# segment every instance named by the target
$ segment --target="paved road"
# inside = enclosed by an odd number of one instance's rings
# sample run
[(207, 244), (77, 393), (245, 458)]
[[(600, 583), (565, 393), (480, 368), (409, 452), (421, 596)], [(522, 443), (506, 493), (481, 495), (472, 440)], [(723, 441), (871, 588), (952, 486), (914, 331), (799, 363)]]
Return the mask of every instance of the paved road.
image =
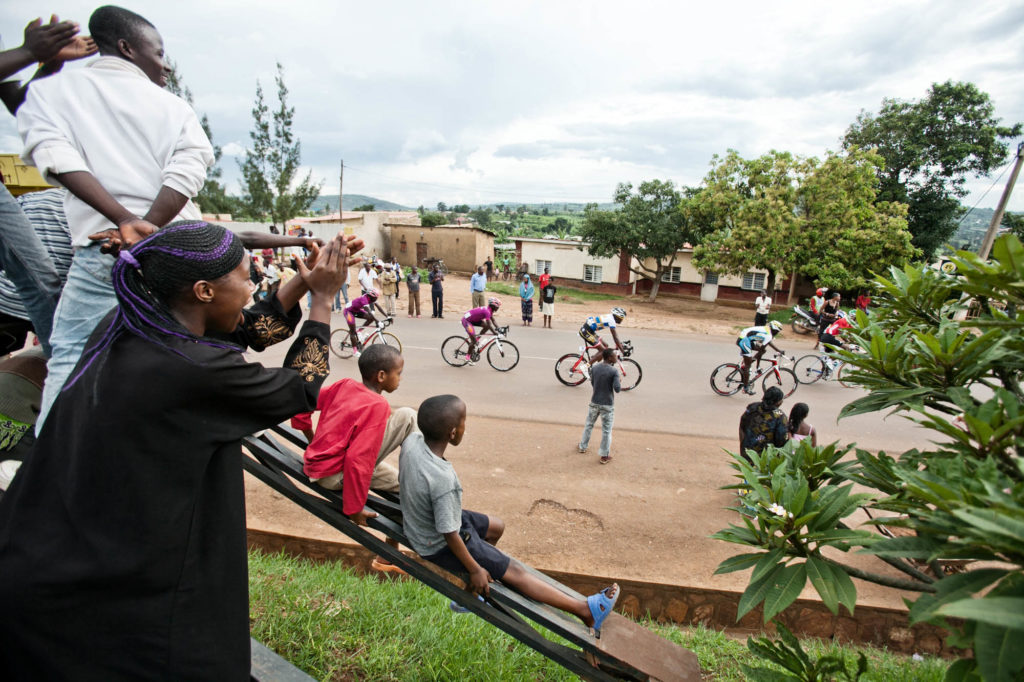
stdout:
[[(400, 389), (389, 397), (393, 404), (415, 406), (430, 394), (455, 393), (466, 401), (472, 414), (522, 420), (524, 432), (534, 427), (527, 422), (582, 424), (589, 398), (588, 386), (565, 387), (556, 380), (553, 369), (556, 358), (579, 347), (580, 340), (574, 329), (523, 328), (505, 314), (500, 320), (511, 322), (509, 339), (517, 345), (522, 355), (518, 366), (507, 374), (495, 371), (483, 360), (474, 367), (452, 368), (442, 361), (439, 349), (443, 339), (462, 330), (457, 319), (399, 318), (391, 329), (402, 339), (406, 364)], [(754, 399), (743, 395), (722, 398), (711, 391), (708, 376), (719, 363), (735, 361), (738, 351), (728, 338), (625, 328), (622, 338), (632, 339), (635, 358), (645, 371), (639, 387), (617, 398), (615, 428), (713, 437), (735, 441), (738, 418), (746, 404)], [(884, 420), (881, 414), (866, 415), (835, 421), (841, 407), (859, 394), (859, 390), (844, 388), (835, 382), (802, 386), (783, 404), (786, 411), (796, 401), (807, 402), (811, 408), (809, 419), (819, 431), (819, 442), (837, 440), (874, 450), (894, 452), (928, 445), (928, 432), (898, 416)], [(332, 356), (332, 380), (358, 376), (355, 359), (341, 360)], [(796, 357), (810, 352), (810, 343), (787, 334), (779, 344)], [(271, 366), (281, 363), (287, 342), (260, 355), (249, 355)], [(334, 315), (334, 327), (345, 325), (339, 313)]]

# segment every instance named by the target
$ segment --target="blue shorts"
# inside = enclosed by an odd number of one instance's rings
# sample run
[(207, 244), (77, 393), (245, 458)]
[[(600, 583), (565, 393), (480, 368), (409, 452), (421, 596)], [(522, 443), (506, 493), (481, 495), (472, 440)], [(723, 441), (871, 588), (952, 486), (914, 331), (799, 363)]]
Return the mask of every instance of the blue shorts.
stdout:
[(760, 347), (755, 347), (752, 342), (751, 337), (744, 337), (737, 340), (737, 344), (739, 347), (741, 352), (741, 356), (746, 357), (754, 357), (759, 350), (760, 352)]
[[(483, 539), (486, 535), (490, 519), (484, 514), (463, 509), (459, 534), (468, 549), (470, 556), (496, 580), (501, 580), (505, 574), (510, 563), (510, 558), (495, 547)], [(439, 552), (424, 558), (451, 572), (464, 575), (468, 570), (447, 546)]]

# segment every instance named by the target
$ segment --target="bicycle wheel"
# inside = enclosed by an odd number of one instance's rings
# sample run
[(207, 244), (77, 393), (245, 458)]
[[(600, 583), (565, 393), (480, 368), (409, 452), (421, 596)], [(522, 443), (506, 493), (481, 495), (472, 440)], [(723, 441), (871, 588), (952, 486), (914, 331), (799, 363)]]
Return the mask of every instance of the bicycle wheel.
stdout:
[(568, 386), (577, 386), (583, 383), (587, 380), (587, 376), (584, 372), (585, 362), (579, 354), (573, 353), (568, 353), (559, 358), (556, 362), (555, 369), (555, 374), (559, 381)]
[(803, 356), (796, 361), (792, 370), (799, 382), (805, 384), (811, 384), (820, 380), (827, 372), (824, 362), (819, 355), (812, 354)]
[(381, 343), (396, 348), (401, 353), (402, 349), (402, 345), (400, 340), (394, 333), (384, 331), (374, 335), (371, 344), (377, 344)]
[[(515, 345), (508, 341), (495, 341), (487, 348), (487, 361), (495, 370), (506, 372), (517, 366), (520, 357), (518, 349)], [(498, 347), (499, 342), (502, 345)]]
[(452, 366), (458, 367), (466, 365), (469, 360), (468, 353), (468, 338), (456, 335), (447, 338), (443, 343), (441, 347), (441, 354), (446, 363)]
[(799, 384), (796, 374), (791, 370), (787, 368), (776, 368), (768, 371), (762, 382), (762, 390), (767, 391), (770, 387), (777, 386), (782, 390), (784, 398), (790, 396), (796, 389)]
[(336, 329), (331, 334), (329, 342), (329, 346), (332, 352), (340, 358), (346, 359), (352, 357), (353, 353), (349, 331), (346, 329)]
[(856, 386), (857, 384), (851, 380), (850, 374), (856, 368), (849, 368), (847, 362), (842, 362), (836, 370), (839, 383), (844, 387), (851, 388)]
[(710, 382), (712, 389), (718, 394), (724, 396), (730, 396), (740, 391), (743, 385), (742, 376), (739, 365), (732, 363), (724, 363), (716, 368), (711, 375)]
[(620, 378), (621, 391), (628, 391), (636, 387), (640, 382), (642, 378), (642, 370), (639, 364), (634, 360), (627, 358), (620, 358), (619, 363), (619, 367), (622, 374)]

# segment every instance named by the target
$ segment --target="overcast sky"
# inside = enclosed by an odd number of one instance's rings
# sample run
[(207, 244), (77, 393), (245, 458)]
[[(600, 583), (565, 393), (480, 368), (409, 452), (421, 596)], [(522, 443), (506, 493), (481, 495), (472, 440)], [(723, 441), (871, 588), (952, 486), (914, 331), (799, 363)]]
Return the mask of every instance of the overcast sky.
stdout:
[[(962, 0), (826, 2), (551, 2), (371, 2), (230, 0), (145, 0), (124, 5), (153, 21), (196, 100), (196, 110), (209, 116), (215, 142), (226, 149), (221, 165), (231, 191), (238, 191), (237, 156), (247, 144), (257, 78), (273, 100), (275, 61), (283, 63), (304, 162), (324, 184), (323, 193), (337, 193), (339, 159), (346, 160), (345, 192), (371, 195), (411, 206), (449, 203), (609, 201), (617, 182), (661, 178), (695, 186), (703, 178), (712, 155), (733, 148), (748, 157), (776, 149), (819, 156), (832, 149), (860, 110), (877, 111), (883, 98), (920, 99), (934, 81), (969, 80), (991, 95), (1004, 124), (1024, 120), (1024, 4), (1018, 0), (967, 3)], [(59, 0), (49, 3), (4, 2), (0, 8), (0, 34), (5, 48), (18, 46), (26, 20), (45, 10), (86, 23), (95, 3)], [(996, 177), (971, 182), (967, 204), (995, 207), (1008, 173), (983, 199)], [(0, 151), (20, 151), (13, 118), (0, 118)], [(1009, 208), (1024, 212), (1024, 188), (1019, 186)]]

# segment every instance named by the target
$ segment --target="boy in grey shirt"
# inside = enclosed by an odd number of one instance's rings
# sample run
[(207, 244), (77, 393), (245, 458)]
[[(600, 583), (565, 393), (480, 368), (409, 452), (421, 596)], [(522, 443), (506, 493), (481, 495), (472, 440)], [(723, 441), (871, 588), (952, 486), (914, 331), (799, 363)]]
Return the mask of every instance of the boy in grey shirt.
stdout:
[(602, 350), (602, 362), (593, 367), (591, 376), (593, 391), (581, 440), (578, 446), (579, 452), (585, 453), (589, 446), (592, 429), (599, 415), (602, 423), (602, 440), (599, 448), (600, 462), (606, 464), (611, 461), (610, 449), (611, 435), (614, 419), (614, 393), (620, 392), (620, 373), (615, 366), (616, 356), (616, 349), (606, 348)]
[(503, 520), (461, 508), (462, 487), (452, 465), (444, 457), (446, 446), (460, 444), (465, 431), (466, 404), (455, 395), (430, 397), (419, 406), (417, 420), (420, 432), (411, 434), (403, 443), (399, 461), (399, 482), (404, 531), (410, 545), (424, 558), (451, 572), (469, 574), (468, 588), (476, 594), (487, 596), (491, 580), (500, 580), (530, 598), (573, 614), (597, 632), (614, 607), (620, 592), (617, 583), (585, 599), (573, 598), (527, 572), (523, 566), (494, 547), (504, 532)]

